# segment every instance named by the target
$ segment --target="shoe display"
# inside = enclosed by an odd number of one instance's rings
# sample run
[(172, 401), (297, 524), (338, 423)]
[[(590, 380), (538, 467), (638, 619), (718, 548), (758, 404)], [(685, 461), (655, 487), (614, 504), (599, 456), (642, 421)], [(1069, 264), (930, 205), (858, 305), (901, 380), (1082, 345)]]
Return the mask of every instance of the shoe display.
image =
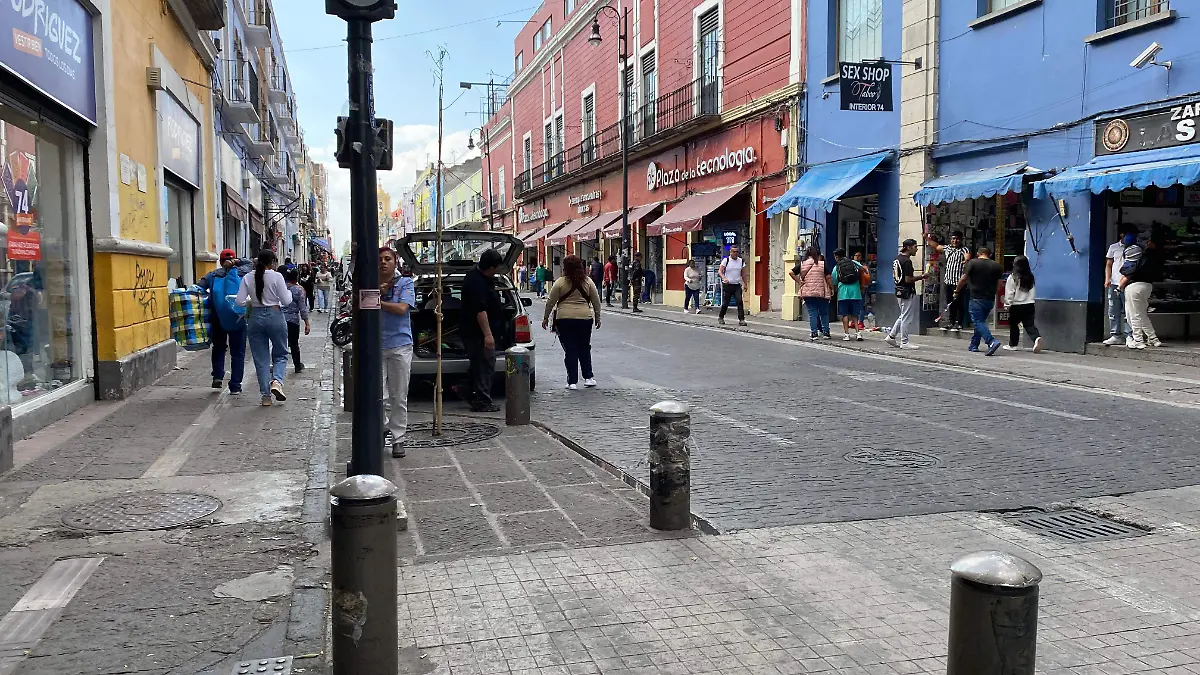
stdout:
[(588, 388), (593, 388), (597, 386), (597, 381), (593, 378), (588, 378), (584, 380), (584, 386)]
[(1124, 341), (1121, 336), (1117, 335), (1112, 335), (1105, 340), (1104, 340), (1102, 344), (1113, 346), (1122, 344)]

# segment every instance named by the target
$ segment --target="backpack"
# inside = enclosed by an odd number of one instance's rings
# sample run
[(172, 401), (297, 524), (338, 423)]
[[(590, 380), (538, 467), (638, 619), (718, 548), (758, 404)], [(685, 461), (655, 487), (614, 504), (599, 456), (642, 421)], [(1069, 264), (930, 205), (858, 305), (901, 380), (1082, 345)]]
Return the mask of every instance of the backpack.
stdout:
[(237, 267), (233, 267), (222, 277), (213, 276), (210, 297), (216, 318), (226, 332), (240, 330), (245, 327), (244, 316), (247, 308), (237, 306), (231, 296), (237, 296), (241, 283), (241, 278)]
[(1133, 275), (1143, 267), (1145, 259), (1144, 252), (1140, 246), (1133, 244), (1125, 247), (1122, 253), (1124, 260), (1119, 273), (1125, 276)]
[(836, 266), (837, 280), (839, 284), (847, 286), (861, 283), (861, 279), (858, 265), (851, 259), (845, 258), (838, 262)]

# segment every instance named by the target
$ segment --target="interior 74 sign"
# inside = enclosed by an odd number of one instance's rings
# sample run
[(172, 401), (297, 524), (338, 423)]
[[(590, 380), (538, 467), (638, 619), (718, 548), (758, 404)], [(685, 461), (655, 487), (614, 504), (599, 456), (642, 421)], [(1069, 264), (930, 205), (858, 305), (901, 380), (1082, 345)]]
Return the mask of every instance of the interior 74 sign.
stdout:
[(871, 62), (856, 63), (839, 62), (839, 71), (841, 109), (855, 111), (893, 111), (892, 76), (891, 64)]

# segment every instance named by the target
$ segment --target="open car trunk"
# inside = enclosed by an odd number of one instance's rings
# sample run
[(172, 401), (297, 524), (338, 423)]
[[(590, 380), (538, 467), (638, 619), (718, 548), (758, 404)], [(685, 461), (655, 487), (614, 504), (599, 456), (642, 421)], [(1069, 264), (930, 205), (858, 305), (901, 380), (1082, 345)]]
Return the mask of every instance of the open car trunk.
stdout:
[[(437, 342), (435, 277), (431, 276), (417, 278), (415, 283), (416, 309), (412, 315), (415, 358), (436, 359)], [(443, 311), (443, 359), (466, 359), (467, 355), (463, 342), (460, 328), (463, 320), (461, 296), (463, 276), (459, 275), (444, 276)], [(498, 276), (494, 278), (495, 286), (500, 295), (504, 312), (499, 322), (492, 325), (498, 354), (515, 345), (515, 320), (519, 312), (517, 296), (510, 290), (508, 280)]]

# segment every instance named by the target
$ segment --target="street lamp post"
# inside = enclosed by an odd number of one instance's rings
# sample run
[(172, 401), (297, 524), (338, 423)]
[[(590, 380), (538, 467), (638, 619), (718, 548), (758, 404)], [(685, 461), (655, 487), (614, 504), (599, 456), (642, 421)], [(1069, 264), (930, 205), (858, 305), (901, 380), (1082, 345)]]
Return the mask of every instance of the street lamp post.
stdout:
[(621, 140), (622, 175), (622, 258), (620, 266), (620, 283), (622, 290), (622, 298), (621, 305), (624, 310), (629, 308), (629, 285), (628, 266), (632, 259), (632, 242), (630, 229), (628, 196), (629, 190), (629, 151), (631, 124), (629, 105), (629, 83), (627, 78), (629, 53), (628, 37), (629, 29), (629, 8), (625, 7), (623, 11), (604, 4), (593, 19), (591, 34), (588, 39), (590, 44), (599, 45), (602, 41), (599, 22), (599, 13), (608, 10), (616, 17), (619, 28), (619, 36), (622, 91), (622, 117)]
[(494, 208), (492, 203), (494, 199), (492, 180), (492, 166), (490, 160), (490, 131), (484, 127), (473, 129), (469, 135), (468, 144), (468, 149), (475, 149), (473, 135), (477, 130), (480, 134), (482, 143), (482, 149), (487, 167), (488, 177), (487, 181), (488, 189), (487, 202), (488, 214), (488, 227), (489, 231), (494, 230)]

